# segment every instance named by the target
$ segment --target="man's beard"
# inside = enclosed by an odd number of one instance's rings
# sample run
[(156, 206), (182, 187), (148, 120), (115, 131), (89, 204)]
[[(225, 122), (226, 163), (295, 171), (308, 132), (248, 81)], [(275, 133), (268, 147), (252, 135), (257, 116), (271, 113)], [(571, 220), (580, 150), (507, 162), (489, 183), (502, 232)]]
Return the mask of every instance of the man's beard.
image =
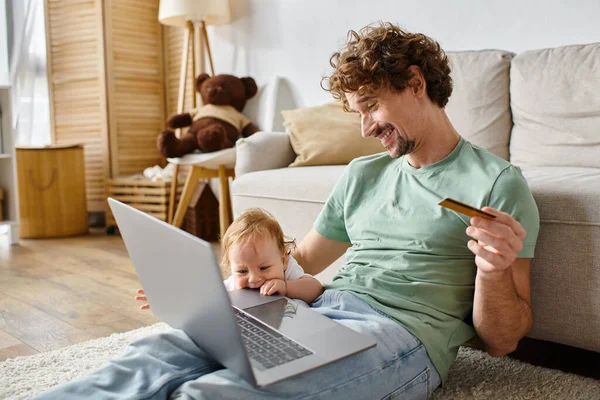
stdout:
[(416, 143), (415, 139), (405, 139), (401, 137), (399, 131), (395, 130), (396, 139), (391, 148), (388, 149), (388, 152), (392, 158), (398, 158), (410, 153), (414, 150)]

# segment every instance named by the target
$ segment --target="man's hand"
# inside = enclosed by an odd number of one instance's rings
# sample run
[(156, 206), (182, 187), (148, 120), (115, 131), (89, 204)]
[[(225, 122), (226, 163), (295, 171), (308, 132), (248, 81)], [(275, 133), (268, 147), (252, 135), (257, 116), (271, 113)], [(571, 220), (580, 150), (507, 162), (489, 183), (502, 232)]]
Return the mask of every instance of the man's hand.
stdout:
[[(135, 296), (135, 300), (140, 301), (147, 302), (147, 298), (146, 297), (143, 289), (138, 289), (137, 292), (137, 296)], [(150, 307), (148, 303), (147, 303), (140, 306), (140, 309), (145, 310), (151, 309), (150, 308)]]
[(522, 226), (511, 215), (494, 209), (490, 207), (484, 207), (482, 210), (497, 216), (492, 220), (486, 219), (479, 217), (472, 217), (471, 224), (466, 231), (467, 235), (475, 239), (468, 242), (469, 249), (476, 255), (475, 260), (477, 266), (480, 274), (492, 274), (498, 272), (503, 272), (513, 264), (523, 247), (522, 243), (526, 236), (526, 233)]
[(287, 295), (287, 283), (283, 280), (277, 279), (273, 279), (265, 282), (260, 288), (260, 294), (262, 295), (269, 296), (278, 293), (284, 296)]

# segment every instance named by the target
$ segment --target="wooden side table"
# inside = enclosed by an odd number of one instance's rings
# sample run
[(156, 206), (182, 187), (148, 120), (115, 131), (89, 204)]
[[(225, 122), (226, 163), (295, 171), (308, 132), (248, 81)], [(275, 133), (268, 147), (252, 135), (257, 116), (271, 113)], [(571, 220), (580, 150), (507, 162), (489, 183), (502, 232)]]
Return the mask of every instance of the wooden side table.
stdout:
[[(199, 179), (204, 179), (219, 178), (219, 203), (220, 233), (222, 238), (231, 223), (233, 215), (232, 210), (229, 186), (229, 178), (235, 178), (234, 165), (235, 167), (235, 148), (231, 148), (212, 153), (194, 153), (178, 158), (167, 159), (170, 163), (191, 166), (177, 206), (174, 217), (170, 223), (174, 226), (180, 227), (182, 223), (187, 209), (197, 183)], [(175, 175), (172, 180), (172, 185), (177, 185), (177, 178)], [(171, 204), (175, 204), (172, 200)]]

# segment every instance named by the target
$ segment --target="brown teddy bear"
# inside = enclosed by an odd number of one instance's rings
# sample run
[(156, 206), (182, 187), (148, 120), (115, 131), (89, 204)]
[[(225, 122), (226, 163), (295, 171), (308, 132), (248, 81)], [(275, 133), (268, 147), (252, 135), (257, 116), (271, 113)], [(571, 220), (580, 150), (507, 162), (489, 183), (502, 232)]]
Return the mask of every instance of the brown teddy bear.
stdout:
[[(200, 94), (204, 105), (185, 113), (173, 115), (167, 122), (167, 129), (160, 134), (157, 140), (157, 145), (160, 152), (166, 158), (180, 157), (199, 149), (204, 152), (212, 152), (233, 147), (240, 136), (247, 137), (257, 132), (259, 129), (241, 113), (245, 106), (247, 100), (253, 97), (257, 92), (257, 86), (253, 78), (249, 77), (240, 78), (230, 75), (223, 74), (212, 77), (204, 73), (196, 78), (196, 89)], [(180, 139), (175, 136), (174, 129), (190, 126), (189, 130)]]

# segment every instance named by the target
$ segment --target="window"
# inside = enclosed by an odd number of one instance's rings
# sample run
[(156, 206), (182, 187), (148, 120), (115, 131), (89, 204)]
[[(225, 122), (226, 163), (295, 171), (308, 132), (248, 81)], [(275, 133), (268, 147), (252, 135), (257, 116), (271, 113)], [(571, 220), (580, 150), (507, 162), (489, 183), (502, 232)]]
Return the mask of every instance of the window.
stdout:
[(8, 37), (10, 83), (13, 89), (13, 123), (15, 127), (15, 145), (42, 146), (51, 143), (51, 132), (46, 65), (46, 52), (44, 6), (44, 0), (2, 0), (6, 2)]

